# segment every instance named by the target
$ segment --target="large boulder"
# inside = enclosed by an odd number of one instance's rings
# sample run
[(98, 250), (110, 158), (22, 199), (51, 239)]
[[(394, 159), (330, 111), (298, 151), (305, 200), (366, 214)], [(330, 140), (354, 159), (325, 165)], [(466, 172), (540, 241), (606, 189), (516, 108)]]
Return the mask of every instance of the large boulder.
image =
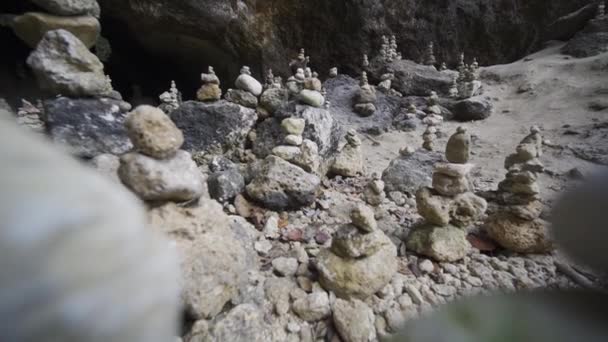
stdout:
[(243, 107), (227, 101), (221, 100), (216, 102), (206, 103), (194, 101), (188, 101), (181, 104), (179, 108), (171, 113), (171, 118), (179, 129), (183, 131), (185, 142), (183, 148), (193, 153), (199, 152), (206, 154), (220, 154), (243, 146), (247, 136), (257, 120), (255, 110)]
[(339, 122), (346, 129), (354, 129), (358, 131), (376, 135), (389, 131), (391, 128), (394, 117), (399, 112), (400, 104), (400, 98), (389, 96), (381, 92), (376, 92), (377, 99), (374, 103), (376, 110), (371, 117), (363, 117), (357, 114), (353, 109), (353, 102), (359, 89), (359, 81), (347, 75), (338, 75), (337, 77), (331, 78), (324, 82), (324, 86), (327, 92), (327, 99), (331, 101), (329, 110), (335, 120)]
[(121, 111), (122, 103), (111, 99), (73, 99), (65, 97), (44, 101), (44, 119), (49, 134), (54, 141), (63, 144), (75, 154), (82, 157), (90, 158), (103, 153), (121, 154), (130, 150), (133, 146), (129, 139), (124, 125), (126, 114)]
[(460, 121), (472, 121), (483, 120), (487, 118), (492, 114), (493, 106), (489, 99), (483, 96), (476, 96), (459, 101), (454, 103), (450, 109), (453, 114), (453, 119)]
[(267, 119), (257, 126), (256, 131), (256, 137), (252, 149), (258, 158), (264, 158), (272, 153), (272, 151), (277, 145), (282, 145), (285, 134), (282, 132), (281, 123), (283, 119), (292, 117), (304, 119), (306, 123), (302, 138), (310, 140), (317, 144), (320, 158), (322, 162), (320, 166), (320, 174), (325, 174), (333, 161), (337, 153), (340, 140), (344, 134), (343, 129), (339, 123), (334, 119), (332, 113), (325, 109), (290, 103), (290, 104), (276, 112), (274, 117)]
[(32, 2), (41, 7), (52, 14), (64, 16), (87, 15), (91, 15), (95, 17), (99, 17), (100, 13), (99, 5), (96, 0), (32, 0)]
[(27, 59), (27, 63), (32, 69), (41, 87), (51, 93), (69, 96), (88, 96), (106, 94), (109, 90), (108, 83), (104, 74), (104, 68), (101, 62), (78, 38), (68, 31), (60, 29), (47, 32), (36, 48)]
[[(442, 72), (431, 66), (418, 64), (409, 60), (396, 60), (386, 67), (393, 71), (395, 78), (392, 83), (393, 88), (405, 95), (428, 96), (432, 90), (441, 95), (448, 95), (453, 83), (453, 77), (450, 73)], [(379, 74), (387, 70), (378, 70)]]
[(425, 225), (419, 227), (411, 232), (407, 239), (406, 245), (408, 249), (420, 254), (430, 257), (441, 262), (452, 262), (460, 260), (466, 256), (471, 249), (471, 246), (467, 239), (467, 231), (453, 226), (448, 226), (442, 227), (429, 225)]
[(507, 212), (499, 212), (489, 217), (484, 226), (484, 228), (490, 237), (503, 247), (509, 250), (521, 253), (545, 253), (553, 249), (553, 244), (549, 229), (549, 224), (541, 219), (526, 220)]
[(598, 19), (590, 21), (584, 29), (578, 33), (562, 48), (561, 52), (578, 58), (582, 58), (594, 56), (608, 51), (608, 18)]
[(253, 199), (262, 204), (266, 207), (275, 210), (282, 210), (290, 208), (299, 208), (314, 203), (320, 184), (320, 179), (315, 175), (306, 172), (301, 168), (275, 156), (269, 156), (264, 161), (251, 183), (246, 186), (247, 195)]
[(217, 202), (203, 198), (197, 206), (190, 208), (180, 207), (172, 203), (153, 209), (149, 213), (149, 221), (152, 226), (166, 234), (176, 242), (177, 250), (181, 260), (182, 286), (182, 298), (187, 310), (196, 319), (207, 319), (215, 317), (229, 301), (236, 300), (240, 292), (247, 286), (248, 280), (247, 271), (258, 267), (256, 257), (251, 256), (256, 254), (251, 251), (252, 246), (239, 240), (237, 233), (233, 230), (228, 217)]
[(276, 2), (271, 6), (264, 6), (248, 1), (239, 2), (239, 6), (223, 0), (178, 1), (166, 0), (99, 0), (105, 18), (117, 23), (115, 34), (132, 37), (147, 52), (165, 56), (184, 66), (183, 70), (198, 70), (205, 65), (214, 65), (221, 79), (236, 79), (245, 56), (253, 71), (264, 70), (271, 66), (275, 74), (291, 74), (285, 58), (296, 57), (300, 46), (308, 46), (316, 69), (323, 71), (337, 65), (350, 74), (360, 69), (361, 55), (378, 49), (378, 37), (383, 34), (397, 33), (398, 43), (406, 58), (417, 60), (422, 57), (427, 43), (434, 40), (436, 59), (456, 66), (459, 53), (463, 50), (469, 57), (476, 56), (483, 65), (514, 61), (541, 47), (543, 40), (539, 38), (547, 25), (562, 16), (588, 4), (590, 0), (530, 0), (523, 5), (520, 0), (497, 1), (493, 0), (456, 0), (452, 1), (396, 0), (380, 2), (374, 0), (350, 1), (314, 1), (306, 2), (291, 0)]
[(46, 33), (53, 30), (62, 29), (68, 31), (81, 40), (88, 49), (95, 45), (99, 37), (101, 28), (98, 20), (91, 16), (66, 17), (32, 12), (15, 17), (11, 25), (16, 35), (26, 43), (30, 48), (35, 48)]
[(442, 154), (438, 152), (430, 152), (422, 150), (417, 150), (412, 155), (406, 156), (401, 156), (391, 162), (387, 168), (382, 172), (382, 179), (385, 184), (385, 190), (387, 193), (397, 191), (405, 193), (413, 196), (421, 186), (426, 186), (431, 184), (431, 175), (433, 172), (433, 165), (443, 160)]
[(582, 30), (588, 22), (596, 16), (597, 10), (597, 3), (591, 3), (580, 8), (574, 12), (570, 13), (559, 18), (550, 24), (547, 28), (544, 40), (567, 40), (573, 37), (578, 32)]

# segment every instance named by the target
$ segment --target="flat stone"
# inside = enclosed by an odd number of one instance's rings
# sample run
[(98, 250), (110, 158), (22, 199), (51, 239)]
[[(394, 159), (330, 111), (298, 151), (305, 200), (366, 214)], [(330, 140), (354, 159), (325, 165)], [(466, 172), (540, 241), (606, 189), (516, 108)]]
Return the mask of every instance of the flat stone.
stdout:
[(30, 12), (16, 17), (12, 23), (12, 27), (16, 35), (26, 43), (31, 48), (35, 48), (47, 32), (59, 29), (63, 29), (70, 32), (75, 36), (88, 48), (93, 47), (98, 40), (101, 28), (99, 22), (95, 17), (89, 16), (72, 16), (68, 17), (51, 15), (52, 14)]
[(411, 232), (407, 239), (407, 248), (420, 254), (425, 255), (441, 262), (454, 262), (462, 259), (467, 255), (471, 248), (471, 246), (466, 237), (467, 233), (463, 230), (453, 226), (438, 227), (436, 226), (421, 226)]
[(162, 110), (152, 106), (142, 105), (127, 115), (125, 122), (125, 126), (130, 139), (137, 150), (144, 154), (157, 159), (163, 159), (172, 157), (178, 150), (184, 142), (184, 138), (182, 133)]

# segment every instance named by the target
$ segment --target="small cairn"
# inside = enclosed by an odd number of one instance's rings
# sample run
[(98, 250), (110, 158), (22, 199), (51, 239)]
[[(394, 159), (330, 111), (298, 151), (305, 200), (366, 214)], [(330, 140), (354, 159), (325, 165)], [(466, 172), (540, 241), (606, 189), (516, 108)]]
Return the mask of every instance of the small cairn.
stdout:
[(127, 115), (125, 122), (127, 133), (136, 150), (125, 154), (120, 157), (119, 177), (124, 184), (145, 201), (169, 201), (182, 202), (196, 200), (202, 195), (204, 190), (201, 173), (189, 153), (179, 149), (184, 141), (183, 135), (170, 118), (161, 110), (151, 106), (143, 105), (138, 107)]
[(241, 105), (241, 106), (255, 109), (258, 105), (258, 97), (262, 94), (263, 88), (261, 83), (251, 76), (251, 72), (249, 66), (242, 66), (240, 73), (235, 82), (235, 87), (238, 89), (230, 89), (226, 92), (225, 99), (231, 102)]
[(436, 140), (437, 136), (437, 129), (432, 125), (427, 125), (427, 127), (422, 137), (423, 141), (423, 143), (422, 147), (428, 151), (433, 151), (434, 149), (434, 141)]
[(197, 99), (200, 101), (215, 101), (220, 100), (222, 95), (222, 91), (220, 87), (220, 81), (215, 72), (213, 67), (209, 65), (208, 69), (208, 73), (201, 73), (201, 79), (202, 85), (197, 92)]
[(368, 183), (364, 189), (363, 194), (363, 199), (371, 206), (376, 207), (383, 203), (386, 197), (384, 189), (385, 188), (385, 184), (381, 179), (379, 174), (374, 173), (372, 176), (372, 180)]
[(339, 175), (345, 177), (354, 177), (364, 172), (364, 161), (361, 148), (362, 143), (355, 130), (350, 128), (345, 137), (347, 143), (340, 152), (337, 157), (331, 168), (330, 173), (334, 175)]
[(46, 126), (44, 121), (42, 121), (41, 117), (43, 110), (42, 103), (38, 103), (37, 106), (24, 99), (21, 99), (21, 107), (18, 108), (17, 113), (17, 123), (22, 126), (26, 126), (33, 131), (41, 134), (45, 132)]
[(380, 82), (377, 87), (379, 90), (385, 93), (389, 93), (391, 91), (392, 83), (392, 82), (394, 78), (395, 77), (393, 73), (389, 72), (384, 74), (380, 77)]
[(264, 89), (267, 89), (274, 88), (276, 79), (273, 73), (272, 69), (268, 69), (266, 74), (265, 79)]
[(459, 68), (459, 75), (457, 81), (458, 94), (460, 99), (464, 99), (472, 97), (481, 94), (482, 88), (481, 90), (482, 85), (478, 78), (475, 67), (472, 65), (465, 65), (461, 68)]
[(179, 96), (179, 91), (176, 86), (175, 82), (172, 79), (169, 91), (163, 92), (159, 97), (161, 104), (159, 105), (159, 109), (168, 114), (179, 108), (180, 103)]
[(449, 90), (449, 97), (454, 99), (458, 98), (459, 95), (458, 90), (458, 76), (454, 76), (453, 79), (452, 84)]
[(368, 55), (366, 54), (364, 54), (362, 60), (362, 67), (365, 69), (369, 67), (370, 65), (369, 58), (368, 60)]
[(318, 77), (318, 73), (312, 72), (310, 68), (307, 68), (304, 75), (303, 89), (299, 92), (298, 98), (299, 102), (313, 107), (322, 108), (325, 102), (325, 96), (321, 93), (323, 89), (322, 84)]
[(285, 118), (281, 123), (282, 130), (285, 135), (284, 141), (285, 145), (281, 145), (277, 146), (272, 150), (272, 154), (284, 160), (300, 167), (308, 172), (317, 173), (319, 168), (320, 162), (317, 143), (307, 139), (303, 139), (303, 134), (306, 124), (304, 119), (298, 118)]
[(298, 55), (296, 59), (292, 60), (289, 65), (292, 74), (295, 74), (298, 69), (306, 70), (307, 66), (310, 61), (310, 57), (306, 56), (305, 49), (301, 48)]
[(425, 65), (431, 66), (435, 67), (436, 61), (436, 59), (434, 55), (434, 43), (430, 42), (427, 46), (425, 53), (424, 62)]
[(468, 230), (482, 217), (486, 210), (487, 204), (485, 200), (470, 191), (468, 175), (475, 165), (468, 163), (470, 154), (470, 136), (463, 127), (459, 127), (456, 133), (450, 137), (446, 149), (446, 158), (449, 162), (436, 164), (432, 180), (432, 188), (422, 187), (416, 192), (416, 200), (419, 213), (426, 221), (410, 234), (407, 241), (407, 247), (416, 252), (433, 258), (442, 262), (450, 262), (462, 259), (469, 251), (470, 245), (466, 238)]
[(497, 194), (499, 206), (496, 212), (487, 219), (485, 229), (490, 237), (506, 249), (520, 253), (542, 253), (550, 251), (553, 247), (548, 228), (547, 222), (540, 218), (543, 207), (540, 196), (540, 191), (537, 181), (538, 175), (544, 168), (538, 158), (542, 155), (542, 138), (539, 127), (533, 126), (529, 135), (520, 142), (515, 153), (507, 157), (505, 161), (505, 167), (508, 171), (504, 180), (499, 184)]
[(395, 35), (391, 35), (389, 45), (389, 51), (388, 55), (389, 61), (397, 60), (399, 58), (397, 58), (399, 54), (397, 50), (398, 50), (398, 46)]
[(338, 76), (338, 68), (336, 67), (332, 67), (329, 71), (329, 76), (330, 78), (334, 78)]
[(479, 64), (476, 57), (475, 56), (471, 65), (471, 69), (475, 72), (479, 69)]
[(440, 66), (439, 72), (440, 71), (444, 71), (448, 70), (447, 66), (445, 62), (442, 62)]
[(376, 110), (375, 103), (377, 99), (376, 89), (369, 84), (366, 71), (363, 71), (361, 77), (360, 84), (360, 88), (356, 96), (354, 108), (355, 112), (364, 117), (371, 116)]
[(381, 38), (382, 41), (380, 51), (380, 56), (383, 62), (389, 62), (390, 48), (390, 43), (388, 39), (384, 34)]
[(598, 20), (602, 20), (606, 18), (606, 3), (604, 2), (602, 2), (598, 5), (597, 12), (595, 19)]
[(379, 229), (372, 209), (364, 205), (359, 205), (352, 210), (350, 216), (352, 223), (342, 226), (335, 234), (330, 248), (322, 250), (316, 258), (316, 267), (319, 272), (321, 285), (327, 290), (332, 291), (339, 297), (345, 299), (356, 298), (364, 300), (385, 287), (397, 271), (397, 254), (396, 247), (386, 235)]

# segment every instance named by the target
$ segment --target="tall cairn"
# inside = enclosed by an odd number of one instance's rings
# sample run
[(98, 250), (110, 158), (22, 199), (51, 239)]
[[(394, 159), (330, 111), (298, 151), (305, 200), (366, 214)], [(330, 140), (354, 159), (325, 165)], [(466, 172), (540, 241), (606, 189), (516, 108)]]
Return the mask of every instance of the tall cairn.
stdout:
[(474, 165), (469, 163), (470, 155), (470, 136), (463, 127), (459, 127), (456, 133), (450, 137), (446, 149), (446, 158), (449, 162), (436, 164), (432, 180), (432, 188), (421, 187), (416, 194), (416, 201), (419, 214), (424, 218), (424, 222), (412, 231), (408, 237), (406, 243), (408, 248), (420, 254), (425, 255), (441, 262), (450, 262), (462, 259), (466, 256), (471, 247), (467, 239), (467, 232), (486, 212), (487, 204), (485, 200), (471, 192), (468, 176)]
[(537, 182), (538, 174), (542, 172), (544, 168), (538, 158), (542, 155), (542, 138), (539, 127), (533, 126), (529, 135), (524, 138), (518, 146), (516, 152), (505, 159), (505, 167), (508, 171), (504, 180), (499, 184), (497, 193), (499, 208), (495, 213), (489, 216), (484, 226), (489, 236), (506, 249), (521, 253), (542, 253), (550, 251), (553, 247), (548, 228), (547, 222), (540, 218), (543, 207), (540, 195), (540, 189)]

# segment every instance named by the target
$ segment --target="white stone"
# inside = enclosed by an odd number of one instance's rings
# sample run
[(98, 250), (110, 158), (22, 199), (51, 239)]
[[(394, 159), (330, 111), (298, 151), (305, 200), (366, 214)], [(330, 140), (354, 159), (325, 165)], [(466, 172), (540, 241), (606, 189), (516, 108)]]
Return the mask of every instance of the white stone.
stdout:
[(251, 76), (246, 74), (242, 74), (235, 80), (235, 87), (241, 90), (247, 91), (257, 97), (261, 95), (263, 90), (263, 87), (261, 83)]

